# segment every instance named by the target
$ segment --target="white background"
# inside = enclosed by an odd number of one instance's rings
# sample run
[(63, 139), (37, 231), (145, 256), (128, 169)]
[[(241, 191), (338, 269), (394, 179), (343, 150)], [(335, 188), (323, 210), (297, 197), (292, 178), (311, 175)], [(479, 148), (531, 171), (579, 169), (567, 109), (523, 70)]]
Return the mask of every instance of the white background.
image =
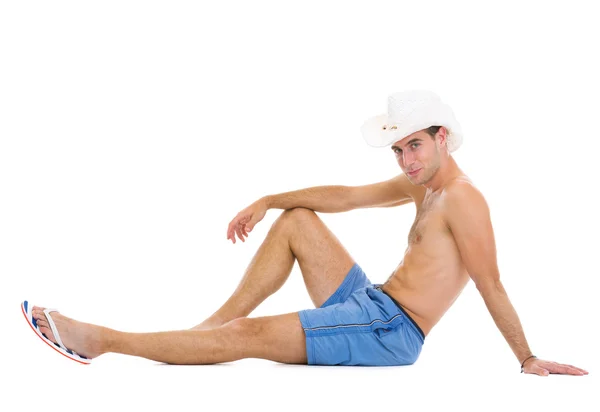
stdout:
[[(114, 409), (213, 410), (227, 406), (259, 409), (390, 408), (409, 411), (460, 407), (467, 410), (550, 410), (597, 409), (598, 332), (598, 160), (599, 65), (596, 59), (600, 30), (589, 2), (502, 2), (492, 6), (474, 2), (326, 2), (237, 2), (5, 2), (0, 8), (0, 252), (2, 341), (2, 403), (19, 402), (13, 409), (66, 411)], [(591, 372), (585, 377), (519, 375), (519, 363), (500, 334), (472, 282), (427, 338), (419, 361), (410, 367), (368, 368), (291, 366), (255, 359), (210, 366), (176, 367), (116, 354), (101, 356), (88, 368), (66, 360), (41, 345), (24, 321), (18, 305), (25, 299), (81, 320), (131, 332), (183, 329), (198, 324), (228, 298), (280, 210), (270, 210), (245, 243), (226, 241), (226, 226), (238, 211), (264, 195), (325, 184), (361, 185), (387, 179), (401, 172), (390, 150), (367, 147), (358, 131), (364, 119), (387, 111), (387, 94), (411, 88), (430, 88), (452, 107), (465, 133), (464, 145), (453, 156), (489, 200), (495, 232), (501, 277), (522, 322), (531, 350), (541, 358), (577, 365)], [(402, 257), (415, 206), (320, 215), (374, 282), (383, 282)], [(273, 315), (312, 307), (296, 264), (287, 284), (250, 315)]]

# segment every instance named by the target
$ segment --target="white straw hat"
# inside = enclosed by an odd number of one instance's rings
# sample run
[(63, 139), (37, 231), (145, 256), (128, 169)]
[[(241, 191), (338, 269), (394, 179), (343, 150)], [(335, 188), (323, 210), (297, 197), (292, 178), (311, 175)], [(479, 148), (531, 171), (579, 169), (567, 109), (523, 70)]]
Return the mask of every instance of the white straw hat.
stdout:
[(452, 110), (448, 105), (444, 104), (436, 94), (427, 90), (409, 90), (392, 94), (388, 98), (388, 113), (369, 118), (361, 127), (362, 134), (368, 145), (375, 147), (383, 147), (388, 146), (416, 132), (432, 126), (444, 126), (449, 132), (447, 143), (448, 151), (452, 152), (459, 148), (462, 143), (463, 137), (460, 125), (456, 119)]

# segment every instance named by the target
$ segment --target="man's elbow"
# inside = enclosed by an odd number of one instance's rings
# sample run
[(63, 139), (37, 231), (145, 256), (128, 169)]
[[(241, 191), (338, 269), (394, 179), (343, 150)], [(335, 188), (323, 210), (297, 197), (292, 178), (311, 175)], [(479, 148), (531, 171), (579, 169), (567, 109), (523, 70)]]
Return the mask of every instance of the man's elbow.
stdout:
[(503, 286), (498, 273), (484, 276), (471, 276), (479, 293), (484, 297), (491, 294), (495, 294), (499, 293), (506, 294), (505, 290)]

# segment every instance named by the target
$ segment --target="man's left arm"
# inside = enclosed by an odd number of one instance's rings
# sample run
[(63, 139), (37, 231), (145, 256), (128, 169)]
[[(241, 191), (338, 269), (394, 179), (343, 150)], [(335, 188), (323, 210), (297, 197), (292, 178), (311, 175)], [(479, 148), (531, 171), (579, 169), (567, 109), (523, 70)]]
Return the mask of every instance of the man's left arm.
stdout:
[(518, 316), (501, 282), (497, 261), (495, 240), (488, 206), (482, 194), (473, 186), (464, 182), (458, 182), (446, 190), (445, 197), (445, 215), (446, 223), (453, 235), (467, 271), (474, 282), (484, 301), (494, 321), (513, 351), (520, 364), (524, 364), (524, 372), (546, 376), (550, 373), (582, 375), (588, 372), (570, 365), (560, 364), (535, 358), (528, 345)]

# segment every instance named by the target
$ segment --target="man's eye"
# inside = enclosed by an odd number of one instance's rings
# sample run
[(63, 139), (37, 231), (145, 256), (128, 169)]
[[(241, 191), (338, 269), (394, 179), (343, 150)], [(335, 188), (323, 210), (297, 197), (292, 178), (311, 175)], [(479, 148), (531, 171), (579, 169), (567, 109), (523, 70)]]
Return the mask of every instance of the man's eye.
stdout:
[[(397, 148), (392, 150), (394, 151), (393, 152), (397, 154), (401, 154), (402, 152), (402, 150)], [(414, 149), (415, 149), (421, 145), (418, 143), (414, 143), (410, 146)]]

